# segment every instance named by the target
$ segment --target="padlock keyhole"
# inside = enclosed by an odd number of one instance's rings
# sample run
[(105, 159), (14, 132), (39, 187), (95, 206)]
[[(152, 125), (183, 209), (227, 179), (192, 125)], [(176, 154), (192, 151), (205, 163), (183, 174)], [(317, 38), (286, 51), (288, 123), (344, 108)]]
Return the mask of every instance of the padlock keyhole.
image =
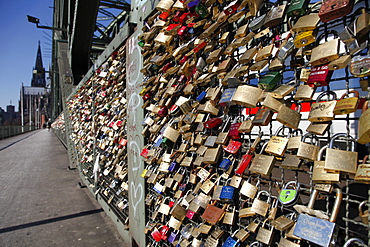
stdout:
[(290, 191), (287, 191), (285, 196), (285, 200), (286, 198), (287, 200), (290, 195)]
[(333, 4), (332, 6), (331, 4), (331, 9), (334, 10), (334, 8), (335, 8), (337, 4)]

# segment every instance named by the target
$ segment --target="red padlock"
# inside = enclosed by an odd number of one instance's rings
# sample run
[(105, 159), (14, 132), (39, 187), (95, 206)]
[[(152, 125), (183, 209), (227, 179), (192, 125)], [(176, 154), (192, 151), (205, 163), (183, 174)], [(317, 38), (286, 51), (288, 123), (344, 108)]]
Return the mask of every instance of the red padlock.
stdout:
[(354, 2), (354, 0), (324, 0), (322, 4), (318, 15), (321, 21), (323, 22), (327, 22), (347, 15), (351, 13), (353, 8)]
[(151, 233), (151, 235), (156, 242), (158, 242), (162, 240), (162, 236), (158, 229), (156, 227)]
[(248, 150), (248, 153), (244, 154), (235, 171), (235, 174), (240, 175), (244, 174), (243, 173), (248, 167), (252, 160), (253, 156)]
[(160, 229), (161, 239), (165, 241), (167, 241), (167, 240), (169, 236), (171, 231), (170, 232), (170, 227), (166, 225), (163, 225)]
[(168, 112), (168, 110), (167, 106), (162, 106), (164, 107), (161, 107), (158, 111), (157, 115), (160, 117), (164, 117), (167, 116)]
[(207, 44), (204, 40), (203, 42), (199, 44), (193, 49), (194, 53), (197, 53), (207, 45)]
[(223, 146), (223, 149), (227, 152), (232, 154), (236, 154), (239, 150), (242, 145), (242, 143), (238, 141), (230, 140), (229, 144), (227, 146)]
[(241, 124), (241, 122), (236, 122), (238, 123), (233, 123), (231, 124), (229, 129), (228, 136), (229, 137), (232, 139), (240, 139), (240, 134), (238, 130)]
[(233, 5), (228, 7), (224, 10), (225, 15), (230, 15), (236, 12), (239, 6), (240, 5), (236, 3), (236, 4)]
[(169, 12), (163, 12), (159, 15), (159, 19), (163, 21), (167, 21), (167, 19), (169, 16), (170, 15)]
[(329, 70), (329, 66), (327, 65), (322, 65), (318, 66), (313, 66), (310, 74), (308, 78), (307, 83), (310, 87), (319, 87), (326, 86), (329, 84), (333, 71), (331, 70)]
[(220, 118), (212, 118), (207, 121), (203, 123), (204, 128), (210, 129), (220, 126), (222, 123), (222, 119)]

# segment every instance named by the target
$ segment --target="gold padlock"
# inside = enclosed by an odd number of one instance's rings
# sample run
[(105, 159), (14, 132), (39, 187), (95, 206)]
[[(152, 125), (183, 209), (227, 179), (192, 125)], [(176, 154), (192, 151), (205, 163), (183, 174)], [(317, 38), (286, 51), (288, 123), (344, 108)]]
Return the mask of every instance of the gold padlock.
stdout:
[[(308, 118), (309, 121), (314, 122), (321, 122), (330, 121), (334, 119), (335, 117), (334, 111), (337, 101), (336, 93), (332, 91), (322, 92), (317, 98), (316, 101), (317, 102), (312, 104), (310, 112)], [(320, 101), (324, 95), (332, 96), (332, 100), (327, 101), (325, 102), (320, 102)]]
[(257, 62), (258, 62), (267, 58), (271, 56), (273, 50), (274, 44), (273, 46), (273, 41), (272, 43), (264, 47), (259, 50), (258, 51), (256, 55), (254, 60)]
[(359, 137), (357, 142), (361, 144), (365, 144), (370, 142), (370, 111), (368, 108), (368, 101), (366, 101), (363, 105), (362, 109), (362, 113), (361, 116), (359, 120), (359, 132), (358, 137)]
[(246, 36), (248, 31), (248, 24), (246, 24), (238, 28), (235, 34), (234, 38), (237, 39), (242, 38)]
[(362, 13), (361, 15), (357, 17), (356, 22), (356, 31), (355, 35), (358, 39), (364, 36), (368, 33), (370, 29), (370, 24), (369, 26), (370, 20), (370, 14), (365, 11), (367, 10), (363, 8), (361, 9)]
[(313, 14), (301, 16), (292, 28), (292, 31), (295, 32), (300, 32), (311, 31), (315, 30), (317, 26), (320, 21), (319, 17), (317, 13), (311, 13)]
[[(298, 157), (304, 160), (313, 161), (317, 160), (317, 155), (319, 150), (319, 146), (313, 144), (314, 139), (318, 145), (318, 141), (319, 143), (317, 136), (314, 135), (310, 133), (308, 133), (303, 136), (299, 147), (297, 153), (297, 157)], [(311, 144), (307, 143), (305, 143), (306, 139), (308, 138), (311, 137)]]
[[(341, 172), (353, 174), (356, 174), (358, 158), (358, 154), (355, 150), (355, 140), (351, 136), (344, 133), (338, 133), (333, 135), (330, 141), (325, 160), (325, 164), (324, 169), (330, 172)], [(338, 149), (334, 149), (334, 143), (336, 139), (341, 137), (344, 137), (348, 139), (348, 141), (352, 142), (352, 146), (351, 151), (340, 150)]]
[(340, 115), (349, 114), (354, 112), (358, 110), (357, 109), (359, 102), (359, 92), (355, 90), (354, 90), (347, 92), (349, 93), (354, 93), (355, 95), (355, 97), (344, 98), (349, 95), (347, 93), (343, 94), (339, 100), (338, 100), (334, 109), (334, 114), (336, 115)]
[(243, 195), (248, 197), (249, 198), (254, 199), (257, 193), (259, 184), (260, 184), (260, 180), (257, 180), (256, 186), (251, 183), (251, 176), (249, 176), (247, 181), (243, 181), (242, 188), (241, 186), (240, 193)]
[(319, 135), (324, 135), (324, 134), (328, 129), (331, 124), (331, 121), (326, 121), (328, 122), (311, 122), (307, 128), (306, 131), (312, 134)]
[(174, 1), (170, 0), (162, 0), (157, 4), (156, 8), (157, 10), (162, 12), (166, 12), (171, 9), (171, 8), (174, 3)]
[(309, 69), (303, 68), (300, 73), (300, 79), (299, 77), (300, 81), (302, 81), (307, 82), (310, 74), (311, 73), (311, 69)]
[(268, 27), (270, 28), (275, 26), (282, 22), (284, 17), (284, 13), (287, 8), (285, 7), (288, 5), (284, 4), (283, 5), (275, 6), (272, 7), (267, 14), (266, 17), (264, 24), (264, 26)]
[(312, 49), (310, 61), (311, 66), (317, 66), (328, 63), (338, 58), (339, 58), (339, 46), (340, 42), (339, 38), (336, 38), (329, 41), (319, 45)]
[(328, 172), (324, 169), (325, 163), (325, 161), (321, 161), (324, 151), (327, 150), (328, 146), (329, 145), (325, 145), (319, 150), (318, 154), (317, 161), (314, 161), (313, 173), (312, 174), (312, 181), (318, 182), (321, 183), (339, 183), (340, 181), (340, 172)]
[(256, 240), (265, 244), (269, 246), (271, 246), (271, 245), (273, 238), (274, 231), (274, 227), (270, 228), (272, 229), (267, 229), (266, 230), (265, 225), (268, 220), (269, 219), (265, 219), (263, 223), (259, 229), (256, 238)]
[(259, 71), (263, 69), (265, 67), (266, 67), (269, 61), (268, 59), (264, 59), (266, 60), (262, 60), (258, 62), (252, 64), (249, 68), (250, 71)]
[(255, 155), (250, 166), (248, 168), (249, 171), (251, 172), (265, 176), (269, 176), (271, 173), (273, 166), (274, 168), (275, 161), (276, 161), (274, 156), (266, 155), (262, 154), (268, 143), (267, 141), (262, 147), (260, 153)]
[(284, 105), (281, 105), (278, 111), (278, 113), (276, 119), (278, 121), (288, 127), (294, 129), (298, 129), (299, 124), (301, 119), (301, 114), (300, 112), (301, 108), (301, 104), (297, 104), (297, 106), (296, 110), (294, 110)]
[(358, 208), (359, 212), (359, 216), (360, 216), (363, 223), (367, 225), (368, 225), (369, 221), (368, 219), (369, 217), (369, 211), (367, 210), (364, 211), (363, 208), (368, 202), (367, 200), (365, 201), (364, 201), (360, 203)]
[(250, 108), (255, 108), (261, 95), (263, 91), (263, 90), (257, 87), (250, 86), (246, 85), (239, 85), (237, 89), (234, 95), (233, 94), (232, 102), (239, 105)]
[(284, 154), (286, 150), (289, 139), (290, 138), (283, 137), (278, 135), (283, 131), (285, 127), (284, 126), (280, 126), (275, 133), (268, 142), (267, 147), (266, 145), (265, 151), (270, 154), (278, 156), (284, 156)]
[[(269, 208), (271, 200), (271, 194), (266, 191), (263, 190), (259, 192), (258, 193), (256, 197), (253, 201), (252, 206), (252, 210), (259, 215), (265, 217)], [(262, 195), (267, 195), (267, 201), (263, 201), (260, 197)]]
[(263, 107), (270, 109), (275, 112), (278, 112), (280, 108), (283, 104), (282, 102), (274, 98), (271, 93), (268, 93), (264, 101)]
[(262, 0), (247, 0), (247, 3), (249, 8), (249, 12), (250, 12), (252, 16), (256, 16), (257, 14), (257, 13), (263, 5), (264, 1)]
[(298, 88), (294, 97), (295, 100), (308, 101), (312, 100), (312, 98), (314, 94), (316, 89), (315, 87), (311, 87), (307, 85), (303, 84), (300, 84)]
[(338, 58), (339, 59), (333, 60), (333, 61), (329, 63), (328, 68), (329, 66), (329, 70), (335, 70), (342, 69), (348, 66), (348, 65), (351, 61), (351, 55), (344, 55)]
[(357, 182), (361, 183), (370, 184), (370, 177), (369, 173), (370, 169), (370, 164), (367, 163), (368, 159), (369, 156), (367, 154), (363, 159), (363, 163), (358, 166), (356, 174), (354, 180)]

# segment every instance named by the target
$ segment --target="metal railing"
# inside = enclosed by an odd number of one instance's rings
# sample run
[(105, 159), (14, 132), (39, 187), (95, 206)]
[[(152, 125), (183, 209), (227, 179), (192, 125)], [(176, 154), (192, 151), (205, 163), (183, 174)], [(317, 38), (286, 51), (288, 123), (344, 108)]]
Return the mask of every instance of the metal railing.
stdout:
[(0, 140), (24, 133), (38, 129), (39, 129), (39, 127), (33, 126), (28, 126), (14, 125), (12, 126), (0, 126)]

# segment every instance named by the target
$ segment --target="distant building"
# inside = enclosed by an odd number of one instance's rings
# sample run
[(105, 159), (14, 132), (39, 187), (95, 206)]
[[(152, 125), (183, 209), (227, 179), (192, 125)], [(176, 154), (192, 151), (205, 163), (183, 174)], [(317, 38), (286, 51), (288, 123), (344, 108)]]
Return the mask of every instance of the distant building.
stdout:
[(47, 89), (45, 68), (43, 66), (40, 43), (39, 41), (38, 47), (35, 65), (33, 69), (33, 74), (31, 82), (31, 86), (23, 86), (22, 84), (20, 95), (20, 112), (23, 112), (21, 120), (21, 124), (25, 125), (29, 125), (38, 127), (42, 127), (46, 122), (48, 118), (47, 114), (47, 110), (49, 90)]
[(10, 126), (11, 125), (19, 125), (21, 124), (19, 112), (15, 112), (15, 106), (13, 105), (8, 105), (7, 107), (7, 111), (4, 111), (0, 106), (0, 125)]

